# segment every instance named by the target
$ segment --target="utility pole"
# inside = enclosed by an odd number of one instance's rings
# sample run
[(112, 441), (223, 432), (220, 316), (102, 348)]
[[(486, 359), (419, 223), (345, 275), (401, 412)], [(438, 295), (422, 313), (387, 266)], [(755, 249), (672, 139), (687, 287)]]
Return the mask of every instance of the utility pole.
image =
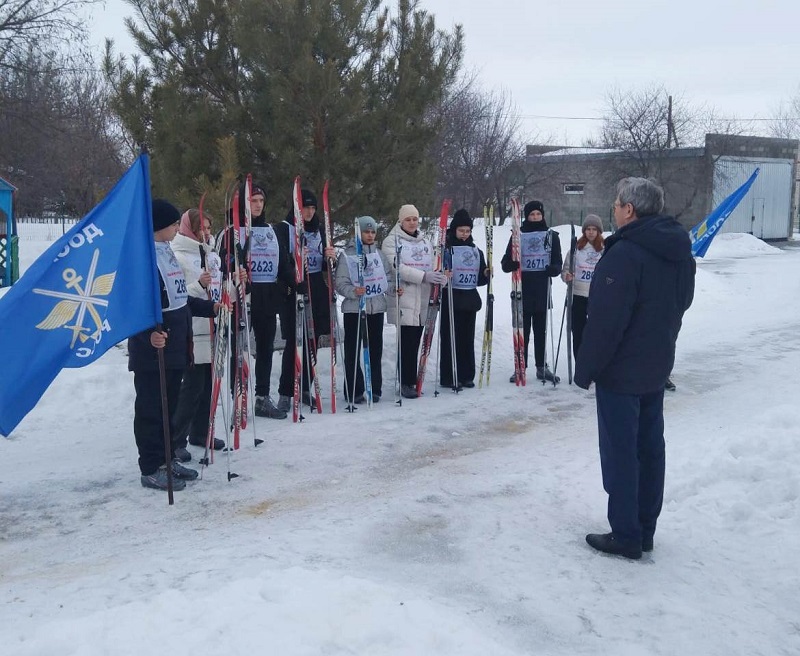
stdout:
[(673, 140), (676, 148), (679, 146), (673, 123), (673, 99), (671, 95), (668, 98), (668, 106), (667, 127), (668, 131), (667, 140), (667, 148), (670, 148)]

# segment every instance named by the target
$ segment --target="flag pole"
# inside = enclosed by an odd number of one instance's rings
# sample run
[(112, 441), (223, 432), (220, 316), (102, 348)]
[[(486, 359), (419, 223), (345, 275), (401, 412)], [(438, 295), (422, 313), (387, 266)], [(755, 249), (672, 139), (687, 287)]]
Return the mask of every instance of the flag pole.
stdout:
[[(165, 460), (168, 484), (167, 488), (169, 505), (174, 505), (174, 496), (173, 477), (171, 457), (171, 437), (167, 391), (166, 386), (166, 371), (163, 347), (156, 349), (158, 358), (162, 416), (165, 454)], [(140, 154), (145, 154), (149, 155), (149, 150), (146, 143), (142, 142), (140, 145)], [(164, 331), (161, 323), (156, 324), (156, 331), (160, 333)], [(149, 184), (149, 165), (148, 168), (148, 182)]]
[[(159, 371), (162, 415), (166, 468), (168, 485), (167, 489), (168, 493), (168, 505), (174, 505), (173, 482), (173, 476), (171, 458), (171, 438), (169, 412), (166, 385), (166, 377), (164, 353), (163, 348), (157, 348)], [(158, 324), (156, 328), (157, 332), (162, 332), (162, 325)]]

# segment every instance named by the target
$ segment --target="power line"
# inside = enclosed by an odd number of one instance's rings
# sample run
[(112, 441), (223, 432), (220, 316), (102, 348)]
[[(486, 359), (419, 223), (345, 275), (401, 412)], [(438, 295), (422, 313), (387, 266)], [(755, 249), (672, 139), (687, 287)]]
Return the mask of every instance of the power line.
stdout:
[[(535, 114), (512, 114), (508, 116), (513, 118), (530, 119), (557, 120), (594, 121), (602, 121), (609, 120), (608, 117), (596, 116), (592, 117), (570, 116), (537, 115)], [(800, 121), (800, 117), (775, 117), (771, 118), (755, 117), (737, 118), (716, 118), (720, 121), (743, 122), (767, 122), (790, 121)]]

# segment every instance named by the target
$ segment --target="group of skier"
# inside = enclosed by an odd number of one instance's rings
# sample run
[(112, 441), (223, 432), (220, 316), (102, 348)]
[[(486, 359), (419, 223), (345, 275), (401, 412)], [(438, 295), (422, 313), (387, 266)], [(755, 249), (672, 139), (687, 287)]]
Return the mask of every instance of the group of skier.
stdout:
[[(246, 427), (248, 389), (254, 392), (254, 415), (274, 419), (302, 419), (302, 407), (321, 410), (320, 385), (316, 371), (318, 346), (331, 346), (331, 404), (335, 410), (338, 309), (343, 317), (344, 398), (348, 409), (379, 402), (384, 393), (382, 365), (384, 316), (397, 327), (396, 402), (420, 396), (437, 323), (439, 330), (437, 385), (457, 391), (476, 386), (475, 329), (482, 300), (477, 288), (491, 283), (491, 227), (487, 227), (488, 258), (473, 242), (473, 220), (466, 209), (456, 210), (448, 227), (449, 203), (444, 204), (435, 235), (422, 233), (417, 207), (406, 203), (380, 246), (377, 242), (378, 223), (369, 215), (355, 219), (352, 238), (338, 254), (331, 243), (326, 187), (323, 194), (324, 225), (319, 215), (315, 193), (296, 186), (294, 204), (283, 221), (269, 223), (264, 212), (266, 193), (249, 179), (231, 198), (227, 228), (212, 238), (210, 217), (200, 207), (180, 214), (168, 202), (154, 201), (154, 231), (157, 244), (165, 252), (159, 257), (165, 326), (181, 324), (181, 330), (147, 331), (131, 339), (130, 368), (137, 374), (135, 430), (144, 487), (168, 487), (161, 418), (153, 410), (157, 387), (153, 378), (158, 348), (173, 354), (167, 388), (174, 490), (198, 473), (182, 464), (192, 459), (186, 445), (206, 446), (205, 463), (211, 450), (224, 450), (226, 442), (214, 436), (213, 423), (225, 378), (229, 381), (232, 404), (224, 419), (235, 431), (234, 448), (238, 448), (239, 430)], [(560, 274), (571, 289), (571, 323), (576, 353), (586, 319), (586, 300), (593, 270), (603, 249), (602, 224), (598, 216), (588, 215), (564, 262), (557, 233), (547, 227), (541, 201), (529, 201), (514, 222), (514, 232), (502, 259), (502, 269), (520, 278), (518, 341), (518, 365), (510, 381), (523, 385), (531, 328), (537, 379), (556, 383), (560, 381), (545, 360), (548, 315), (552, 318), (552, 278)], [(271, 395), (271, 379), (278, 318), (284, 343), (276, 401)], [(250, 331), (255, 341), (254, 376), (248, 371)], [(491, 346), (485, 338), (481, 364), (481, 383), (488, 354), (490, 366)], [(492, 293), (489, 288), (486, 329), (491, 340)], [(146, 359), (147, 379), (139, 374)], [(216, 323), (209, 316), (219, 313)]]

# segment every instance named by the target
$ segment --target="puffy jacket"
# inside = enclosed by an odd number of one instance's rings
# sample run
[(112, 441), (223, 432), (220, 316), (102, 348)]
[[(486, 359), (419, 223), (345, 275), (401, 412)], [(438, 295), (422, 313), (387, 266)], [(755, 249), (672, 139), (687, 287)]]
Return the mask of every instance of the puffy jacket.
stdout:
[(588, 319), (576, 361), (575, 383), (586, 389), (592, 381), (616, 393), (638, 395), (662, 390), (674, 363), (675, 346), (684, 313), (693, 301), (696, 265), (691, 253), (691, 243), (687, 231), (671, 216), (653, 215), (640, 218), (622, 227), (605, 241), (605, 252), (596, 267), (589, 294)]
[[(336, 268), (335, 283), (337, 293), (343, 297), (341, 308), (343, 313), (357, 313), (359, 309), (359, 298), (354, 291), (356, 286), (351, 278), (350, 270), (346, 258), (356, 256), (356, 250), (354, 241), (350, 241), (344, 251), (340, 254)], [(386, 256), (384, 252), (378, 248), (377, 244), (368, 245), (363, 244), (363, 254), (380, 253), (381, 259), (389, 285), (393, 290), (393, 271), (391, 262)], [(387, 289), (385, 294), (366, 298), (365, 308), (368, 315), (387, 312)]]
[[(211, 250), (210, 247), (179, 233), (171, 242), (171, 246), (182, 269), (187, 283), (187, 291), (190, 296), (208, 300), (207, 291), (199, 284), (199, 277), (204, 272), (200, 262), (205, 262), (206, 253)], [(211, 362), (210, 323), (208, 318), (194, 317), (192, 321), (194, 363), (199, 364), (206, 364)]]
[[(423, 326), (426, 318), (431, 286), (424, 281), (424, 271), (400, 264), (400, 276), (403, 292), (399, 299), (400, 313), (400, 325), (415, 326)], [(381, 247), (382, 252), (391, 263), (390, 276), (391, 289), (394, 290), (394, 279), (397, 263), (395, 262), (397, 241), (400, 240), (402, 249), (426, 245), (430, 250), (431, 246), (419, 230), (415, 235), (410, 235), (402, 230), (399, 221), (391, 230), (384, 240)], [(389, 301), (387, 311), (387, 318), (390, 324), (398, 325), (398, 319), (396, 315), (396, 304)]]

